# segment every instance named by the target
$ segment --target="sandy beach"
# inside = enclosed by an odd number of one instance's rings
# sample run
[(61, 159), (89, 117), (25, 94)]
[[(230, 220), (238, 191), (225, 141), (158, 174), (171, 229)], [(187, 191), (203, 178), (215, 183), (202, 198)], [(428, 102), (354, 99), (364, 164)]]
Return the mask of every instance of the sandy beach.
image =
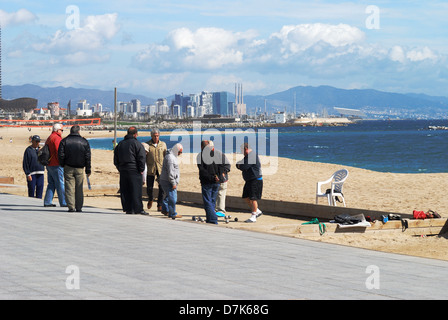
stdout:
[[(448, 187), (448, 173), (428, 174), (409, 174), (381, 173), (352, 167), (279, 158), (275, 174), (264, 174), (263, 199), (279, 200), (315, 204), (316, 181), (326, 180), (334, 171), (346, 167), (350, 172), (349, 177), (344, 186), (344, 191), (347, 207), (396, 213), (411, 214), (413, 210), (427, 211), (431, 209), (438, 212), (444, 218), (448, 218), (448, 197), (444, 194)], [(326, 234), (318, 238), (312, 237), (312, 241), (322, 241), (377, 250), (439, 259), (448, 260), (448, 242), (446, 235), (425, 237), (385, 232), (386, 233), (336, 235)], [(22, 160), (25, 149), (29, 144), (29, 136), (37, 134), (44, 140), (51, 134), (49, 128), (34, 128), (30, 131), (26, 128), (4, 128), (0, 129), (0, 162), (0, 176), (13, 177), (15, 185), (23, 187), (0, 189), (0, 192), (7, 192), (26, 196), (26, 182), (22, 167)], [(97, 186), (118, 185), (119, 175), (113, 164), (113, 152), (105, 150), (93, 150), (91, 184)], [(193, 162), (194, 155), (184, 154), (180, 166), (181, 174), (180, 191), (200, 192), (200, 185), (196, 166)], [(85, 205), (109, 208), (120, 209), (119, 198), (112, 194), (86, 196)], [(293, 219), (270, 216), (266, 214), (259, 219), (252, 230), (269, 232), (270, 226), (294, 224), (299, 223)], [(228, 189), (228, 195), (240, 197), (244, 183), (240, 173), (235, 167), (233, 162)], [(87, 138), (113, 137), (114, 133), (107, 131), (82, 131), (82, 135)], [(261, 159), (267, 167), (272, 166), (268, 159)], [(248, 211), (238, 213), (244, 218), (249, 216)], [(199, 210), (185, 206), (181, 206), (181, 210)], [(150, 214), (155, 216), (160, 215), (152, 208)], [(230, 160), (236, 160), (241, 155), (232, 155)], [(118, 132), (117, 137), (123, 137), (125, 132)], [(296, 236), (285, 231), (284, 236)], [(245, 223), (240, 223), (241, 228), (246, 228)], [(69, 135), (67, 129), (63, 136)]]

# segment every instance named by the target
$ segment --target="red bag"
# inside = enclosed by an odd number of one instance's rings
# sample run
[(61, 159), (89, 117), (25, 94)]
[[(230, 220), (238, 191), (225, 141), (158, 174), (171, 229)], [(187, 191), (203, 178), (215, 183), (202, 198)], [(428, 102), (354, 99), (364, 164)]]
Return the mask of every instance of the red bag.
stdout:
[(414, 210), (413, 213), (413, 218), (416, 219), (425, 219), (427, 217), (424, 211), (420, 211)]

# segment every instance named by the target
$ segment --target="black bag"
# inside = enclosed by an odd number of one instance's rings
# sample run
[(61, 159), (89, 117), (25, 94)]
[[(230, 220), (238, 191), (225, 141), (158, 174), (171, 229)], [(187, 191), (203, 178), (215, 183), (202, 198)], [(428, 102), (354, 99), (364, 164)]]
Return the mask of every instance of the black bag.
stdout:
[(46, 143), (38, 152), (38, 160), (42, 165), (47, 166), (49, 163), (51, 158), (50, 153), (49, 147)]
[(347, 225), (357, 224), (358, 223), (362, 221), (347, 214), (341, 214), (339, 215), (334, 216), (334, 219), (336, 223)]

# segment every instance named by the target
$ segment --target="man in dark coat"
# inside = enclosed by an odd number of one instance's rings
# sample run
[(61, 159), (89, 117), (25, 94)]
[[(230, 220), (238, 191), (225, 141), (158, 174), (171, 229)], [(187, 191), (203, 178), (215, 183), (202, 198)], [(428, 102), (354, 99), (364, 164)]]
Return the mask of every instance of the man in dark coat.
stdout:
[(71, 127), (70, 134), (62, 140), (59, 146), (58, 153), (59, 162), (60, 166), (64, 168), (65, 197), (69, 212), (82, 212), (83, 202), (84, 198), (83, 193), (84, 171), (88, 178), (91, 173), (91, 151), (89, 143), (86, 139), (80, 136), (80, 125), (75, 125)]
[(121, 142), (114, 148), (114, 164), (119, 172), (120, 174), (120, 188), (121, 200), (123, 211), (127, 214), (142, 214), (147, 215), (148, 213), (143, 210), (142, 195), (142, 176), (145, 170), (146, 157), (146, 153), (142, 143), (137, 140), (138, 132), (137, 127), (130, 127), (127, 132), (127, 134)]

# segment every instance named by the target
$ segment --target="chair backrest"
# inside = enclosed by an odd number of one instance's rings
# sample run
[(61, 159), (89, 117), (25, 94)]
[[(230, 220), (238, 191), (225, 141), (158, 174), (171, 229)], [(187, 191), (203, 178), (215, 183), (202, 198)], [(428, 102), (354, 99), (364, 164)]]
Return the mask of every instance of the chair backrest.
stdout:
[(348, 176), (348, 170), (346, 169), (342, 169), (337, 171), (333, 174), (333, 178), (334, 188), (333, 192), (337, 192), (341, 193), (342, 191), (343, 184), (347, 178)]

